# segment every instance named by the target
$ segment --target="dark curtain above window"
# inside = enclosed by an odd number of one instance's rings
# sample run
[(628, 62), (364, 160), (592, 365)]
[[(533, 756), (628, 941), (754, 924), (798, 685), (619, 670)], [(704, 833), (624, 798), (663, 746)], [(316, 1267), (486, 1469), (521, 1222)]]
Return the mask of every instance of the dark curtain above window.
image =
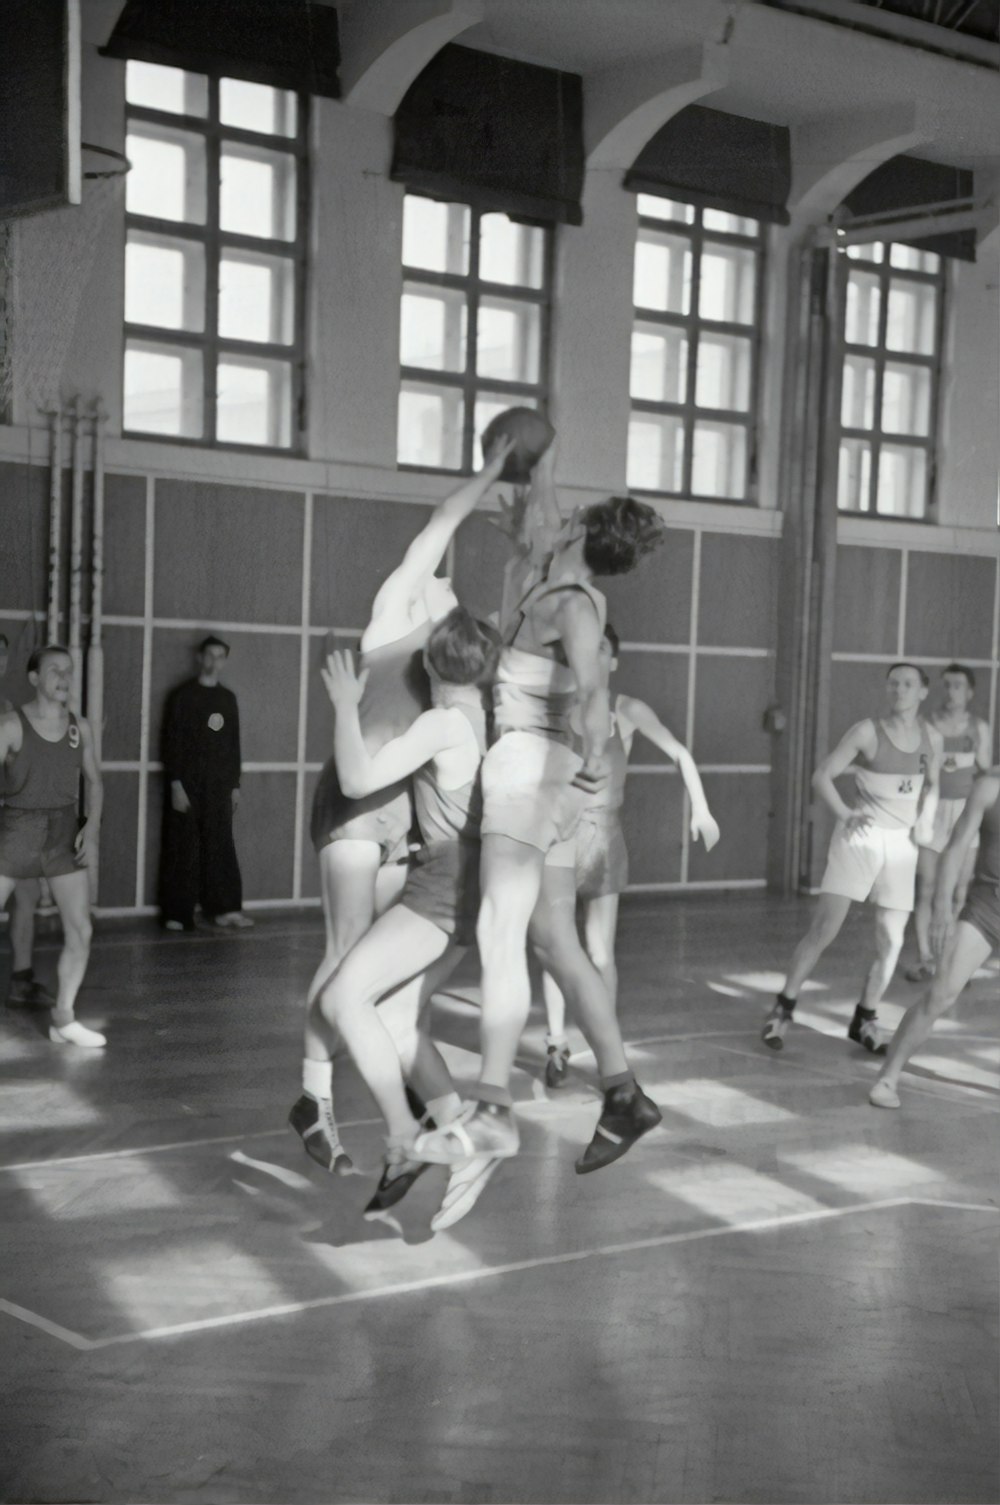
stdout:
[(577, 75), (448, 44), (432, 60), (409, 88), (396, 113), (391, 178), (411, 189), (441, 200), (466, 202), (481, 210), (506, 212), (515, 218), (544, 223), (582, 224), (581, 198), (584, 171), (582, 79)]
[(651, 138), (624, 176), (625, 187), (635, 192), (676, 199), (772, 223), (786, 224), (790, 221), (786, 206), (791, 180), (790, 134), (788, 128), (692, 104), (673, 117)]
[(340, 59), (337, 14), (334, 7), (302, 0), (127, 0), (102, 55), (175, 67), (339, 99), (338, 71)]
[[(843, 201), (843, 206), (853, 215), (860, 216), (972, 198), (974, 191), (974, 178), (972, 172), (901, 154), (882, 164), (866, 177)], [(912, 239), (894, 238), (888, 230), (886, 236), (919, 249), (943, 256), (975, 262), (976, 256), (976, 233), (973, 228)]]

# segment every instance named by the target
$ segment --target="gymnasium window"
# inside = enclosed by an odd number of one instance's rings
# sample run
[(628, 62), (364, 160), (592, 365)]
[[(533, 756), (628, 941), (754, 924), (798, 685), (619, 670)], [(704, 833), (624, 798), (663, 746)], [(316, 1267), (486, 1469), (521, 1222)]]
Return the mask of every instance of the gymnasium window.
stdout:
[(477, 439), (494, 415), (515, 404), (545, 411), (549, 358), (552, 231), (516, 222), (503, 213), (479, 211), (461, 203), (447, 203), (408, 193), (404, 197), (400, 337), (401, 375), (398, 414), (397, 456), (399, 465), (469, 473), (481, 463)]
[(631, 490), (667, 495), (741, 501), (752, 501), (755, 483), (754, 441), (764, 245), (762, 225), (754, 219), (642, 193), (637, 195), (639, 222), (635, 254), (627, 480)]
[(942, 257), (897, 243), (849, 245), (844, 330), (844, 357), (838, 478), (838, 507), (841, 511), (911, 518), (925, 518), (933, 501), (935, 459), (934, 438), (943, 324), (944, 276)]
[(125, 316), (124, 431), (225, 445), (298, 449), (303, 427), (303, 304), (306, 248), (306, 130), (304, 97), (281, 89), (132, 61), (126, 67), (127, 135)]

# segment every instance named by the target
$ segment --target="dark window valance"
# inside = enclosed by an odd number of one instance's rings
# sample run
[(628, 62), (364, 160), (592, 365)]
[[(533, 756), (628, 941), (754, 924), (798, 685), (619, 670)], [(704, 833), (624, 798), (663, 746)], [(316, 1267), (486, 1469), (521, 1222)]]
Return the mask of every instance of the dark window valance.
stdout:
[[(862, 216), (972, 198), (974, 191), (974, 178), (972, 172), (901, 154), (882, 164), (866, 177), (842, 202), (851, 215)], [(899, 238), (902, 243), (943, 256), (975, 262), (976, 256), (976, 233), (974, 229), (951, 231), (943, 229), (941, 234), (909, 239)], [(887, 230), (885, 238), (896, 238)]]
[(773, 223), (788, 224), (786, 205), (791, 181), (790, 134), (788, 128), (692, 104), (675, 115), (651, 138), (624, 177), (625, 188), (637, 192), (673, 198)]
[(503, 211), (515, 217), (549, 223), (582, 224), (581, 196), (584, 170), (582, 79), (576, 75), (448, 44), (433, 58), (407, 91), (396, 112), (391, 178), (437, 199), (469, 202), (478, 209)]
[(106, 46), (101, 49), (102, 55), (164, 65), (336, 98), (340, 95), (338, 72), (340, 58), (337, 14), (334, 7), (302, 0), (127, 0)]

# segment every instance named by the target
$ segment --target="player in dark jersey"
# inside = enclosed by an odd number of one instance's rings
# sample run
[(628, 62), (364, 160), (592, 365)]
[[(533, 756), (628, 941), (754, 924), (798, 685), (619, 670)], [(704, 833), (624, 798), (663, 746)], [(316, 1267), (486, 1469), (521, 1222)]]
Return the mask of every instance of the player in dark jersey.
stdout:
[[(5, 1004), (12, 1009), (30, 1009), (51, 1008), (55, 1001), (45, 986), (35, 978), (33, 968), (35, 916), (41, 895), (40, 883), (34, 879), (24, 879), (15, 885), (10, 908), (10, 937), (12, 953), (12, 973)], [(9, 640), (5, 634), (0, 633), (0, 681), (7, 675)], [(14, 711), (15, 707), (9, 699), (0, 695), (0, 715)], [(3, 769), (0, 763), (0, 806), (3, 802), (4, 790)]]
[[(935, 976), (924, 996), (906, 1011), (890, 1045), (884, 1066), (868, 1097), (873, 1106), (890, 1109), (899, 1107), (898, 1080), (909, 1059), (928, 1037), (936, 1021), (951, 1008), (976, 971), (1000, 945), (1000, 767), (977, 778), (938, 866), (931, 925), (933, 949), (939, 960)], [(977, 834), (980, 840), (972, 880), (957, 924), (954, 920), (954, 894)]]
[[(18, 880), (46, 878), (61, 916), (65, 941), (58, 963), (59, 988), (49, 1032), (51, 1042), (96, 1048), (106, 1045), (105, 1036), (80, 1024), (74, 1017), (75, 1001), (88, 964), (91, 935), (88, 865), (95, 859), (103, 796), (89, 725), (68, 710), (72, 667), (69, 651), (58, 645), (47, 645), (30, 656), (27, 674), (36, 696), (19, 710), (0, 715), (0, 761), (4, 766), (6, 793), (0, 815), (0, 908), (5, 904)], [(81, 774), (87, 785), (87, 820), (80, 827), (78, 813)]]

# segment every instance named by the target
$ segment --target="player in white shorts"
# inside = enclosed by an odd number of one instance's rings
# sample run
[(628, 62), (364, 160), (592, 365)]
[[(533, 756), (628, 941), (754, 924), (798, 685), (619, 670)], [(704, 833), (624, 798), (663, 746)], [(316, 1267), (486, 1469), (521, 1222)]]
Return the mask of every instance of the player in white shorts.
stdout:
[[(976, 771), (989, 768), (989, 724), (971, 713), (968, 707), (975, 689), (975, 677), (972, 669), (954, 662), (942, 671), (944, 703), (929, 719), (943, 736), (943, 754), (938, 807), (931, 837), (919, 850), (917, 876), (917, 901), (913, 915), (920, 960), (904, 974), (910, 982), (928, 981), (934, 974), (935, 965), (931, 943), (931, 911), (939, 859), (948, 843), (971, 791)], [(971, 874), (977, 842), (972, 842), (954, 892), (955, 914), (961, 910)]]
[[(874, 1053), (886, 1052), (876, 1025), (876, 1009), (893, 974), (914, 900), (917, 847), (933, 830), (943, 743), (940, 733), (922, 721), (918, 711), (928, 692), (928, 679), (923, 669), (905, 662), (891, 665), (886, 680), (887, 716), (855, 723), (815, 772), (811, 787), (837, 817), (813, 922), (796, 949), (786, 981), (764, 1025), (761, 1038), (772, 1049), (781, 1050), (800, 990), (841, 928), (852, 903), (870, 901), (875, 905), (876, 956), (868, 971), (863, 992), (848, 1029), (848, 1038)], [(852, 768), (857, 800), (852, 808), (841, 797), (833, 781)]]

